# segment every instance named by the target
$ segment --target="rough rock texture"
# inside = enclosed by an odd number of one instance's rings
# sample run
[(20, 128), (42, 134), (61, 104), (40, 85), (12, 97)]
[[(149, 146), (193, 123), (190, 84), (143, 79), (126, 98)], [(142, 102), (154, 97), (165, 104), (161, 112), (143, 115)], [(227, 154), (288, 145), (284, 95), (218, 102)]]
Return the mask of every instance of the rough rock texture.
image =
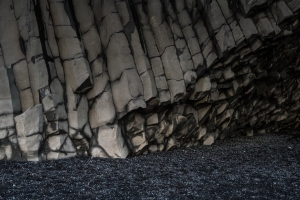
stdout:
[(300, 55), (299, 24), (300, 0), (259, 0), (255, 1), (243, 0), (231, 1), (219, 0), (23, 0), (0, 0), (0, 159), (9, 160), (47, 160), (71, 157), (77, 155), (86, 155), (98, 157), (121, 158), (201, 144), (210, 145), (216, 140), (241, 134), (250, 136), (257, 133), (265, 133), (282, 129), (295, 129), (299, 127), (300, 69)]

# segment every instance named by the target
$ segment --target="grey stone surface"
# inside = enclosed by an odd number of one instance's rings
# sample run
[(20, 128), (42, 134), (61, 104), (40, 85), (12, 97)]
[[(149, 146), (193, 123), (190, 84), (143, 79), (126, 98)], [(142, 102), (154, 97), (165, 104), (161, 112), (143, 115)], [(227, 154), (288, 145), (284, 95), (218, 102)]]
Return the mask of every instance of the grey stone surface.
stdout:
[[(143, 93), (144, 92), (142, 82), (140, 77), (138, 74), (135, 62), (133, 56), (132, 48), (130, 48), (129, 42), (124, 32), (123, 26), (115, 1), (93, 1), (93, 10), (96, 15), (96, 24), (99, 24), (98, 29), (99, 30), (103, 48), (105, 53), (106, 53), (108, 73), (110, 78), (113, 98), (118, 118), (121, 118), (129, 112), (136, 109), (142, 108), (146, 108), (146, 104)], [(118, 98), (119, 94), (121, 98)]]
[(22, 114), (15, 117), (14, 119), (16, 124), (17, 138), (20, 149), (24, 157), (29, 161), (38, 161), (40, 160), (39, 155), (39, 153), (43, 139), (43, 134), (42, 136), (43, 130), (44, 121), (43, 114), (43, 109), (41, 104), (39, 104), (27, 110)]
[(24, 50), (22, 49), (24, 44), (20, 42), (20, 36), (18, 28), (18, 24), (16, 18), (14, 10), (14, 5), (12, 0), (4, 0), (0, 2), (0, 42), (3, 54), (3, 58), (4, 62), (6, 68), (13, 68), (14, 77), (19, 93), (23, 112), (34, 105), (34, 102), (31, 89), (29, 73)]
[(117, 124), (113, 125), (105, 125), (98, 128), (97, 129), (94, 133), (91, 141), (90, 148), (90, 152), (93, 157), (117, 158), (125, 158), (129, 155), (129, 150), (122, 135), (121, 130), (122, 132), (121, 127)]
[(21, 38), (23, 40), (22, 43), (24, 44), (26, 53), (26, 59), (29, 73), (30, 83), (35, 105), (40, 103), (39, 98), (39, 89), (45, 87), (49, 84), (48, 82), (50, 74), (48, 76), (48, 73), (45, 60), (44, 60), (42, 47), (40, 39), (39, 30), (35, 14), (34, 7), (34, 2), (30, 0), (13, 0), (14, 4), (13, 4), (16, 17)]

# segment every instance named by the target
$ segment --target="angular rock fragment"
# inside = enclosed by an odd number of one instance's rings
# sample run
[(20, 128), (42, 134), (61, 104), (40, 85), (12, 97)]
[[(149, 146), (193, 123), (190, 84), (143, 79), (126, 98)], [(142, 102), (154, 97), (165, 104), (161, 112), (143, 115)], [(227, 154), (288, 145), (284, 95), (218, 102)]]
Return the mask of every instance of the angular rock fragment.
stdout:
[(39, 104), (27, 110), (23, 113), (19, 115), (14, 118), (16, 124), (17, 138), (20, 149), (24, 158), (29, 161), (39, 161), (40, 159), (40, 152), (41, 146), (43, 139), (43, 134), (42, 136), (43, 130), (44, 121), (43, 116), (43, 109), (41, 104)]
[(68, 134), (61, 134), (57, 135), (52, 135), (47, 138), (44, 145), (45, 145), (46, 153), (46, 159), (49, 160), (59, 159), (72, 157), (76, 156), (76, 151), (75, 147)]
[(128, 138), (129, 136), (130, 142), (132, 147), (131, 148), (133, 152), (132, 153), (137, 155), (143, 151), (146, 146), (147, 148), (148, 142), (146, 138), (145, 127), (145, 120), (143, 116), (141, 114), (137, 113), (131, 113), (125, 121), (126, 127), (126, 131)]
[(287, 5), (283, 0), (279, 0), (279, 1), (274, 2), (271, 8), (271, 11), (277, 24), (279, 25), (286, 20), (292, 16), (293, 16), (293, 13)]
[(129, 152), (128, 148), (123, 138), (121, 131), (121, 127), (118, 125), (106, 125), (98, 128), (97, 129), (97, 130), (93, 135), (90, 146), (90, 153), (92, 157), (96, 157), (115, 158), (125, 158), (128, 156)]

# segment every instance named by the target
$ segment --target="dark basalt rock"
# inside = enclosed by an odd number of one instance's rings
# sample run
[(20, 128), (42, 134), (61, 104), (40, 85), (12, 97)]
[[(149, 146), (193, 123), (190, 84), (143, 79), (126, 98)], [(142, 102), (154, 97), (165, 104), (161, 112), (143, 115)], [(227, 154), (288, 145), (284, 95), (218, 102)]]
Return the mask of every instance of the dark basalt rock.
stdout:
[(235, 1), (215, 0), (38, 0), (0, 0), (0, 160), (45, 160), (65, 158), (80, 155), (99, 157), (119, 158), (203, 144), (210, 145), (217, 139), (222, 139), (242, 134), (250, 136), (254, 134), (271, 132), (287, 129), (295, 129), (299, 128), (300, 70), (300, 35), (299, 24), (300, 0), (259, 0), (255, 1), (241, 0)]

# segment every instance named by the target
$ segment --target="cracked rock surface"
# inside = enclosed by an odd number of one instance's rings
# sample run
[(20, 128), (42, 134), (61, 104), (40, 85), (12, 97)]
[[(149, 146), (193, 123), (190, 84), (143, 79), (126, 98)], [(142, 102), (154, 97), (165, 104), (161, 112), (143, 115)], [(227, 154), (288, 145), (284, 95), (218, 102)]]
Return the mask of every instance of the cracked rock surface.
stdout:
[(219, 0), (22, 0), (0, 0), (0, 160), (22, 160), (39, 161), (73, 157), (77, 155), (111, 158), (121, 158), (199, 145), (212, 145), (216, 140), (241, 135), (252, 135), (299, 128), (300, 92), (300, 17), (300, 0), (239, 0), (233, 1)]

